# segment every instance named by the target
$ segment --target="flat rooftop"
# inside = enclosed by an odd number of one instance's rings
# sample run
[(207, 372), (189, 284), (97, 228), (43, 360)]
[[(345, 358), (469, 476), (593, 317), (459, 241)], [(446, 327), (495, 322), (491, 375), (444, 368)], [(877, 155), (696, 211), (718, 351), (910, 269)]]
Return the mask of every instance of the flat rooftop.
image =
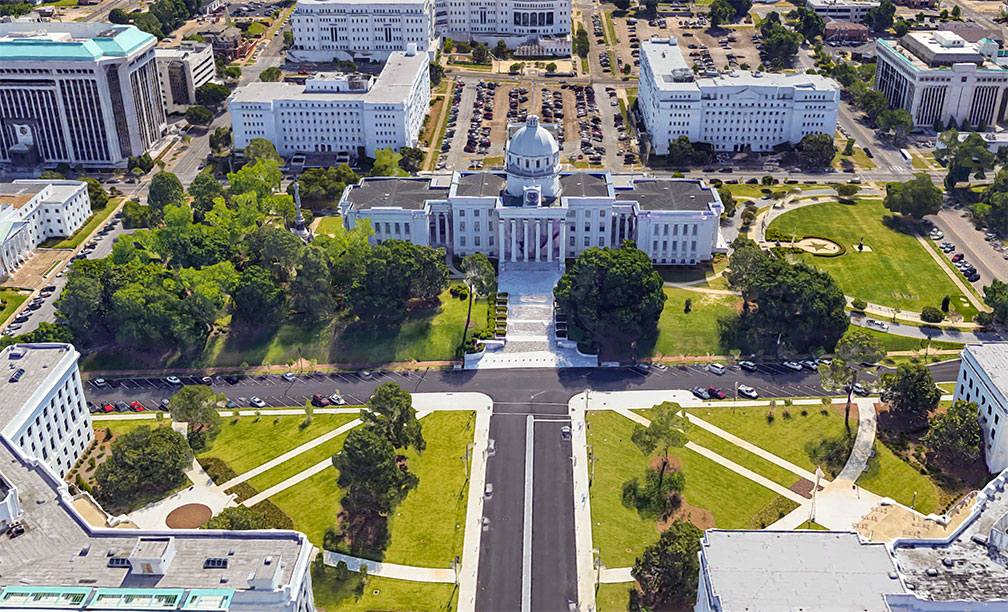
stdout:
[(9, 205), (15, 209), (19, 209), (26, 205), (44, 189), (45, 185), (33, 184), (0, 183), (0, 206)]
[(855, 532), (793, 531), (728, 531), (713, 529), (706, 531), (701, 543), (701, 554), (706, 559), (708, 576), (713, 595), (720, 599), (722, 612), (800, 611), (831, 612), (889, 612), (883, 596), (904, 591), (884, 544), (862, 542)]
[(984, 69), (1000, 70), (1003, 69), (982, 54), (979, 43), (970, 42), (953, 32), (947, 31), (932, 31), (928, 32), (910, 32), (898, 40), (877, 39), (877, 44), (887, 48), (900, 56), (910, 65), (918, 70), (927, 70), (948, 68), (955, 64), (969, 63)]
[(431, 187), (430, 178), (393, 178), (365, 177), (359, 184), (351, 187), (346, 196), (346, 201), (350, 202), (355, 208), (362, 210), (383, 207), (403, 208), (409, 210), (422, 210), (427, 201), (447, 198), (448, 188)]
[(104, 56), (125, 57), (156, 41), (154, 37), (131, 25), (114, 25), (106, 23), (72, 22), (54, 22), (38, 23), (11, 22), (0, 24), (0, 61), (44, 61), (48, 60), (77, 61), (94, 61)]
[[(11, 422), (39, 392), (52, 386), (71, 363), (75, 362), (79, 355), (73, 347), (67, 344), (47, 343), (37, 344), (14, 344), (0, 351), (0, 427), (0, 431), (12, 425), (16, 427), (21, 424)], [(12, 375), (20, 370), (24, 371), (16, 382), (11, 382)]]
[(964, 351), (970, 353), (984, 370), (1003, 395), (1008, 396), (1008, 342), (990, 342), (986, 343), (965, 345)]
[(695, 179), (637, 179), (632, 182), (632, 187), (616, 189), (615, 196), (617, 202), (637, 202), (641, 209), (665, 211), (709, 211), (717, 200), (714, 189)]
[(858, 6), (869, 7), (874, 7), (880, 4), (880, 0), (806, 0), (806, 7), (811, 8), (848, 7), (854, 7)]

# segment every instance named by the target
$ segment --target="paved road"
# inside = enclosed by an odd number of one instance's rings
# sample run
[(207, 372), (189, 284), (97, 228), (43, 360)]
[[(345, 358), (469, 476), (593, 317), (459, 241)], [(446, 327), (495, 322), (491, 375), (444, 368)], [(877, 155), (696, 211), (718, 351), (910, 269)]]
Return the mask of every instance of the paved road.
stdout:
[(995, 251), (991, 244), (984, 239), (985, 230), (977, 230), (969, 218), (963, 216), (965, 209), (960, 210), (944, 208), (936, 215), (927, 216), (945, 235), (946, 240), (956, 245), (956, 251), (964, 254), (966, 260), (975, 266), (981, 279), (972, 285), (978, 288), (989, 285), (994, 278), (1008, 282), (1008, 260), (1004, 259), (1002, 252)]
[[(527, 416), (534, 415), (532, 538), (530, 563), (531, 587), (527, 605), (530, 610), (565, 610), (576, 597), (576, 585), (570, 443), (562, 440), (559, 430), (565, 423), (568, 398), (586, 388), (596, 390), (663, 389), (715, 385), (731, 390), (736, 381), (756, 387), (764, 397), (822, 395), (817, 375), (811, 372), (793, 373), (778, 365), (767, 365), (752, 375), (733, 368), (719, 378), (699, 366), (676, 366), (644, 375), (630, 368), (544, 370), (422, 371), (414, 373), (334, 374), (298, 375), (293, 383), (276, 376), (243, 377), (233, 385), (215, 376), (211, 386), (246, 407), (249, 397), (259, 396), (272, 406), (300, 406), (311, 394), (338, 391), (351, 403), (363, 403), (378, 385), (393, 380), (412, 392), (471, 391), (489, 394), (495, 401), (490, 432), (496, 451), (487, 464), (487, 482), (493, 484), (493, 494), (484, 507), (486, 523), (481, 543), (477, 610), (521, 610), (524, 560), (525, 481)], [(122, 379), (115, 388), (97, 388), (91, 380), (85, 384), (86, 398), (93, 402), (140, 401), (151, 406), (174, 391), (163, 379)], [(936, 381), (954, 381), (958, 371), (958, 361), (930, 366)], [(182, 378), (185, 385), (200, 382), (194, 378)]]

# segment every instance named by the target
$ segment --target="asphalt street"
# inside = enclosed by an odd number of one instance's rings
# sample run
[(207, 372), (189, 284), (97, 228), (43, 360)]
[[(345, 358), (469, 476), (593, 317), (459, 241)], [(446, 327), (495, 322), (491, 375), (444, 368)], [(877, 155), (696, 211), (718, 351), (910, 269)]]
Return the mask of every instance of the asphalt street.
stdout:
[[(219, 376), (212, 377), (211, 387), (245, 408), (253, 395), (262, 399), (270, 406), (300, 406), (315, 393), (331, 394), (337, 390), (351, 404), (364, 403), (378, 385), (392, 381), (412, 392), (481, 391), (495, 400), (490, 428), (494, 451), (487, 462), (487, 481), (493, 491), (485, 501), (476, 608), (482, 610), (568, 610), (577, 597), (573, 518), (574, 507), (570, 442), (562, 438), (561, 429), (567, 421), (567, 402), (571, 396), (586, 389), (605, 391), (684, 388), (718, 386), (730, 394), (736, 383), (754, 386), (763, 397), (823, 395), (816, 372), (794, 373), (780, 365), (768, 364), (751, 374), (733, 367), (720, 377), (699, 366), (673, 366), (644, 374), (632, 368), (487, 370), (480, 371), (432, 370), (321, 374), (295, 374), (294, 381), (284, 381), (279, 375), (239, 377), (232, 385)], [(178, 388), (159, 378), (128, 378), (98, 388), (93, 378), (84, 382), (87, 400), (100, 404), (121, 400), (155, 406)], [(955, 381), (959, 365), (958, 360), (930, 366), (936, 381)], [(531, 554), (526, 558), (525, 492), (532, 486)], [(528, 415), (534, 416), (531, 485), (526, 482)], [(199, 377), (180, 377), (182, 384), (200, 384)], [(523, 574), (532, 577), (529, 590), (523, 589)]]

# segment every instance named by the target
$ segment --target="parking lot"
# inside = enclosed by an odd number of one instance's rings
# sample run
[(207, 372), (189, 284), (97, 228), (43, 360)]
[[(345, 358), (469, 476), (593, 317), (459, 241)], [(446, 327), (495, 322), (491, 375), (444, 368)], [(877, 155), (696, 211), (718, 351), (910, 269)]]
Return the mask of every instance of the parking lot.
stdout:
[(443, 150), (437, 167), (441, 170), (488, 169), (502, 165), (508, 124), (525, 122), (529, 114), (536, 113), (543, 123), (556, 125), (562, 161), (585, 168), (590, 162), (600, 167), (620, 167), (624, 160), (620, 152), (621, 146), (627, 147), (628, 137), (621, 132), (622, 118), (619, 112), (615, 89), (611, 87), (536, 83), (532, 81), (496, 81), (460, 78), (462, 85), (451, 113), (445, 137), (449, 150)]

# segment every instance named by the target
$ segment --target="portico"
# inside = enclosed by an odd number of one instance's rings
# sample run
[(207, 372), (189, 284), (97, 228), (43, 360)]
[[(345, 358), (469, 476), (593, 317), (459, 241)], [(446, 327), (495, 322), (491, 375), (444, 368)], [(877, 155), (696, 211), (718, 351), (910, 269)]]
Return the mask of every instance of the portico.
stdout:
[(562, 250), (564, 242), (566, 209), (535, 209), (499, 207), (496, 211), (499, 219), (498, 228), (498, 243), (504, 247), (499, 260), (509, 262), (563, 262), (563, 254)]

